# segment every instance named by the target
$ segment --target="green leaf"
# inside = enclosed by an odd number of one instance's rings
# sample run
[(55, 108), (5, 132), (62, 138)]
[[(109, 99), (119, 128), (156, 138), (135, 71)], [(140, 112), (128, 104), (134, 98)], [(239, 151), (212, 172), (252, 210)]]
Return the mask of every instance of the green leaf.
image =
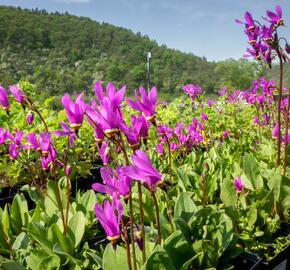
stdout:
[(45, 210), (48, 215), (51, 216), (56, 213), (59, 213), (61, 205), (64, 210), (66, 207), (66, 197), (64, 193), (55, 181), (48, 181), (47, 188), (47, 193), (44, 199)]
[(26, 200), (23, 194), (19, 195), (20, 194), (16, 194), (13, 200), (11, 208), (11, 226), (13, 231), (17, 234), (18, 234), (22, 231), (22, 227), (26, 227), (28, 223), (29, 219), (28, 209), (28, 205)]
[(73, 244), (74, 242), (74, 247), (77, 247), (80, 243), (83, 237), (85, 229), (85, 225), (86, 221), (84, 214), (80, 211), (74, 214), (74, 215), (70, 220), (68, 226), (68, 234), (72, 240)]
[(164, 248), (158, 245), (154, 250), (152, 254), (150, 255), (145, 264), (142, 268), (142, 270), (177, 270), (174, 266), (169, 255), (165, 250)]
[(219, 257), (217, 252), (217, 248), (212, 241), (208, 240), (200, 240), (193, 243), (192, 247), (196, 255), (200, 254), (197, 258), (197, 262), (193, 265), (198, 269), (204, 269), (217, 266), (218, 260)]
[(103, 256), (102, 262), (103, 264), (102, 266), (104, 270), (118, 270), (123, 269), (121, 270), (126, 270), (128, 269), (127, 258), (127, 254), (126, 249), (122, 247), (117, 245), (115, 250), (112, 245), (113, 244), (108, 244), (105, 249)]
[(18, 262), (12, 261), (6, 261), (2, 263), (1, 262), (0, 266), (2, 270), (25, 270), (25, 267), (24, 267), (20, 264)]
[(252, 154), (247, 153), (244, 155), (243, 162), (243, 166), (247, 179), (248, 179), (251, 186), (247, 186), (245, 182), (246, 189), (247, 188), (248, 188), (252, 190), (259, 189), (263, 188), (263, 180), (261, 176), (258, 164), (256, 160)]
[(60, 269), (61, 265), (61, 261), (59, 257), (57, 255), (53, 254), (43, 259), (40, 263), (38, 267), (39, 270), (51, 270)]
[(76, 210), (79, 211), (81, 211), (86, 215), (88, 211), (93, 211), (95, 205), (97, 201), (97, 198), (95, 192), (92, 190), (90, 190), (86, 192), (79, 198), (78, 198), (77, 202), (78, 202)]
[(191, 192), (184, 192), (180, 194), (180, 195), (177, 199), (174, 210), (174, 218), (181, 218), (185, 220), (186, 221), (188, 221), (194, 213), (194, 212), (197, 208), (192, 198), (194, 194)]
[(176, 268), (176, 269), (180, 269), (181, 266), (194, 255), (191, 247), (183, 234), (180, 230), (177, 230), (166, 239), (164, 243), (164, 248), (168, 254), (172, 262)]
[(233, 179), (227, 178), (225, 178), (221, 184), (221, 190), (220, 195), (221, 199), (226, 206), (231, 206), (231, 205), (235, 206), (236, 205), (237, 197), (236, 189), (235, 188)]
[(24, 232), (23, 232), (19, 234), (16, 238), (12, 246), (12, 249), (16, 251), (20, 249), (27, 249), (29, 243), (29, 239), (28, 235)]

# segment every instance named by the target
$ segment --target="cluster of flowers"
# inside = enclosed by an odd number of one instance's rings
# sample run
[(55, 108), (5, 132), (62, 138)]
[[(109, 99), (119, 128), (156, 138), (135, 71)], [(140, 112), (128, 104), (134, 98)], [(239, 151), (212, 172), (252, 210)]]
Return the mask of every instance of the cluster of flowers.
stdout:
[[(153, 167), (149, 158), (145, 152), (140, 150), (142, 145), (146, 143), (149, 128), (152, 124), (156, 126), (156, 119), (157, 93), (155, 88), (153, 87), (147, 97), (145, 89), (139, 88), (140, 97), (135, 90), (135, 101), (126, 97), (126, 101), (129, 106), (140, 113), (136, 116), (132, 114), (130, 117), (130, 125), (127, 124), (124, 118), (121, 105), (124, 100), (125, 92), (125, 86), (118, 91), (112, 83), (107, 84), (105, 93), (100, 82), (97, 82), (95, 86), (96, 99), (92, 99), (89, 104), (85, 104), (80, 94), (74, 103), (66, 93), (62, 99), (71, 127), (76, 131), (81, 127), (85, 115), (90, 125), (94, 128), (95, 134), (95, 138), (104, 167), (101, 168), (101, 175), (103, 180), (103, 184), (97, 183), (93, 185), (93, 189), (98, 192), (105, 193), (111, 197), (111, 201), (105, 200), (104, 205), (98, 204), (95, 207), (95, 214), (105, 230), (109, 240), (114, 242), (121, 237), (120, 225), (122, 217), (123, 209), (121, 198), (127, 201), (130, 195), (133, 181), (139, 181), (152, 192), (156, 191), (157, 186), (161, 184), (162, 180), (162, 175), (157, 169)], [(118, 164), (116, 166), (110, 165), (111, 160), (110, 153), (110, 145), (115, 146), (117, 152), (122, 152), (127, 160), (126, 165)], [(133, 151), (130, 165), (123, 137), (127, 139), (128, 145)]]
[(202, 88), (200, 86), (191, 84), (186, 84), (188, 85), (184, 85), (182, 89), (188, 94), (192, 101), (192, 102), (198, 97), (202, 94)]
[[(246, 12), (244, 16), (245, 22), (238, 20), (235, 21), (246, 26), (244, 31), (248, 38), (249, 43), (252, 47), (247, 49), (248, 54), (243, 57), (253, 57), (258, 60), (263, 60), (271, 66), (273, 58), (273, 51), (278, 51), (279, 42), (277, 32), (277, 27), (284, 25), (284, 22), (282, 18), (282, 9), (280, 6), (276, 6), (276, 11), (267, 11), (267, 17), (263, 17), (264, 20), (270, 24), (268, 25), (263, 25), (253, 19), (251, 13)], [(288, 43), (286, 43), (285, 49), (288, 54), (290, 52)]]
[[(184, 123), (177, 123), (175, 128), (171, 128), (163, 124), (158, 126), (158, 136), (160, 143), (156, 147), (158, 153), (162, 156), (164, 153), (165, 144), (169, 142), (171, 152), (174, 152), (178, 150), (181, 152), (187, 151), (185, 152), (191, 151), (194, 145), (198, 145), (204, 141), (203, 132), (204, 127), (202, 123), (195, 118), (193, 118), (191, 124), (187, 126), (184, 125)], [(203, 119), (207, 119), (207, 116), (203, 113), (201, 117)]]

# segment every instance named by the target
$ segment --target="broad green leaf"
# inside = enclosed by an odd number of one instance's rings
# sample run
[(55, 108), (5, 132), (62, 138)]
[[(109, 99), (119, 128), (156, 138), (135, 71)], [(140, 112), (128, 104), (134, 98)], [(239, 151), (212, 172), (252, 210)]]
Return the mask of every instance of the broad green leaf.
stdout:
[(64, 191), (62, 190), (61, 189), (55, 181), (48, 181), (47, 188), (47, 193), (44, 198), (44, 200), (45, 210), (48, 215), (51, 216), (56, 213), (59, 213), (61, 210), (61, 205), (64, 210), (66, 207), (66, 197)]
[(142, 268), (142, 270), (177, 270), (173, 264), (169, 255), (165, 250), (164, 248), (158, 245), (154, 250), (153, 252), (148, 258), (145, 264)]
[(180, 230), (177, 230), (166, 239), (164, 243), (164, 247), (176, 269), (180, 269), (181, 266), (194, 255), (193, 251), (191, 247), (183, 234)]
[(85, 229), (85, 225), (86, 221), (84, 214), (80, 211), (78, 211), (70, 220), (68, 226), (68, 234), (72, 240), (73, 244), (74, 242), (74, 247), (77, 247), (81, 241), (83, 237)]
[(57, 255), (53, 254), (43, 259), (40, 263), (38, 267), (39, 270), (53, 270), (60, 269), (61, 265), (61, 261), (60, 259)]
[(174, 218), (181, 218), (187, 221), (190, 219), (194, 212), (197, 208), (192, 198), (194, 194), (191, 192), (184, 192), (180, 194), (180, 195), (177, 199), (174, 210)]
[(260, 174), (260, 170), (257, 162), (253, 155), (251, 154), (246, 153), (244, 156), (243, 161), (243, 166), (247, 179), (250, 181), (252, 189), (259, 189), (263, 188), (263, 180)]
[(233, 179), (226, 178), (222, 181), (221, 186), (221, 190), (220, 195), (221, 199), (226, 206), (231, 206), (231, 205), (235, 206), (236, 205), (237, 197), (236, 189), (235, 188)]
[(127, 254), (126, 249), (122, 247), (117, 245), (115, 249), (113, 247), (111, 244), (108, 244), (105, 249), (103, 256), (102, 262), (103, 264), (102, 266), (104, 270), (118, 270), (122, 269), (127, 270), (128, 268), (127, 258)]
[(21, 232), (16, 238), (12, 246), (12, 249), (16, 251), (20, 249), (27, 249), (29, 243), (29, 239), (28, 235), (24, 232)]
[(13, 231), (17, 234), (19, 234), (21, 232), (22, 228), (27, 226), (29, 220), (28, 219), (28, 205), (26, 200), (23, 194), (19, 195), (20, 194), (16, 194), (13, 200), (11, 208), (11, 224)]
[(212, 241), (208, 240), (200, 240), (193, 243), (192, 247), (196, 255), (200, 254), (195, 261), (194, 266), (198, 269), (206, 269), (212, 267), (216, 267), (218, 262), (218, 258), (219, 258), (217, 251), (218, 250), (214, 243)]

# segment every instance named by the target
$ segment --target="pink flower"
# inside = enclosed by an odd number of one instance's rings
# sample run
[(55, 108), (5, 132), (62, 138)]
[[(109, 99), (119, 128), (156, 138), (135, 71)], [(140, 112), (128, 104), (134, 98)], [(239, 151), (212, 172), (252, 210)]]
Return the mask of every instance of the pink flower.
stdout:
[(24, 94), (17, 86), (13, 85), (9, 87), (9, 89), (12, 94), (14, 98), (18, 103), (23, 104), (24, 102)]
[(3, 108), (3, 109), (7, 111), (9, 108), (9, 103), (7, 91), (1, 86), (0, 87), (0, 104)]
[(237, 193), (239, 193), (243, 190), (244, 186), (243, 181), (242, 183), (241, 177), (238, 177), (234, 179), (234, 183), (236, 188)]
[(155, 168), (152, 165), (151, 160), (150, 160), (145, 152), (138, 150), (137, 150), (132, 157), (133, 165), (121, 168), (124, 173), (124, 174), (131, 178), (131, 179), (140, 181), (145, 184), (154, 192), (156, 191), (157, 186), (161, 184), (162, 182), (162, 176), (160, 172)]
[(62, 103), (66, 111), (67, 117), (69, 121), (71, 126), (74, 130), (78, 130), (81, 126), (83, 121), (84, 115), (86, 109), (86, 105), (82, 97), (84, 95), (82, 94), (81, 94), (77, 97), (75, 102), (73, 102), (70, 98), (69, 94), (66, 93), (62, 98)]
[(137, 95), (137, 91), (135, 91), (135, 98), (136, 102), (128, 98), (126, 98), (126, 100), (129, 106), (133, 109), (143, 113), (146, 118), (147, 121), (153, 122), (155, 118), (155, 113), (157, 105), (157, 92), (155, 87), (153, 87), (149, 93), (148, 97), (144, 88), (140, 87), (139, 91), (141, 96), (140, 100), (138, 93)]
[[(108, 240), (112, 241), (113, 243), (119, 239), (121, 234), (120, 229), (120, 224), (122, 216), (123, 211), (123, 207), (121, 201), (113, 196), (112, 203), (112, 205), (107, 199), (104, 203), (104, 207), (101, 206), (101, 204), (96, 204), (94, 211), (97, 218), (106, 232)], [(115, 212), (117, 212), (117, 218), (115, 213)]]

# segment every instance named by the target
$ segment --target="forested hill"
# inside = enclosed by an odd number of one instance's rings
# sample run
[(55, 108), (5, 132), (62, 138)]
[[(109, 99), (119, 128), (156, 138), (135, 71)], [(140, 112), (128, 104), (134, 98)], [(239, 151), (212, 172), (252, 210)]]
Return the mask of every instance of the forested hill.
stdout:
[[(128, 89), (132, 90), (140, 85), (145, 85), (146, 71), (146, 54), (147, 50), (152, 50), (152, 72), (151, 79), (153, 84), (157, 86), (158, 90), (172, 96), (179, 93), (182, 85), (189, 82), (199, 84), (209, 93), (215, 91), (223, 84), (229, 84), (234, 87), (243, 87), (248, 85), (254, 74), (252, 65), (244, 61), (235, 61), (231, 60), (220, 63), (208, 62), (205, 57), (200, 57), (168, 48), (164, 45), (160, 45), (139, 33), (136, 34), (129, 30), (104, 23), (99, 23), (88, 18), (73, 16), (67, 13), (48, 13), (44, 10), (30, 10), (0, 6), (0, 83), (5, 86), (16, 83), (20, 80), (27, 80), (34, 84), (37, 90), (50, 95), (59, 95), (66, 91), (71, 92), (91, 89), (94, 81), (98, 79), (104, 82), (112, 81), (119, 85), (126, 84)], [(230, 71), (227, 66), (231, 66)]]

